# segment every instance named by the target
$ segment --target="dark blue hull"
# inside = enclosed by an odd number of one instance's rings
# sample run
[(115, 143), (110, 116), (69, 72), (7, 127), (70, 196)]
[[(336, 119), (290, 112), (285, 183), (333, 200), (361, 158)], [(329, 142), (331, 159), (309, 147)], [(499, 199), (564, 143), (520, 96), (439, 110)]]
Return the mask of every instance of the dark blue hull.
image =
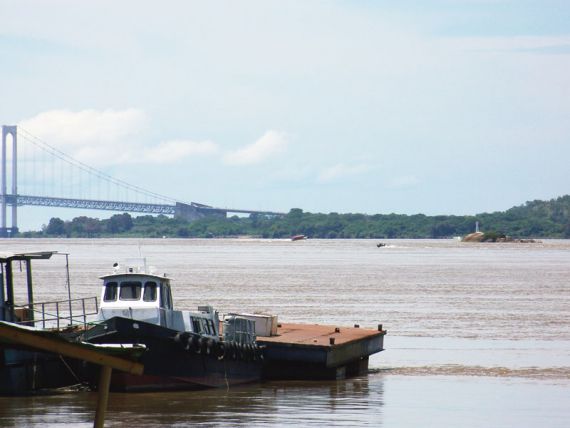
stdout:
[(77, 360), (65, 359), (61, 356), (50, 353), (30, 351), (11, 347), (0, 346), (0, 395), (22, 395), (33, 394), (81, 383), (79, 372), (82, 366)]
[(117, 391), (138, 391), (186, 389), (193, 389), (209, 387), (221, 387), (259, 381), (262, 373), (262, 363), (259, 351), (251, 348), (228, 344), (222, 345), (192, 335), (156, 325), (126, 318), (114, 317), (91, 329), (84, 334), (83, 340), (93, 343), (143, 344), (147, 349), (139, 360), (144, 366), (144, 376), (135, 376), (117, 372), (112, 375), (111, 388)]

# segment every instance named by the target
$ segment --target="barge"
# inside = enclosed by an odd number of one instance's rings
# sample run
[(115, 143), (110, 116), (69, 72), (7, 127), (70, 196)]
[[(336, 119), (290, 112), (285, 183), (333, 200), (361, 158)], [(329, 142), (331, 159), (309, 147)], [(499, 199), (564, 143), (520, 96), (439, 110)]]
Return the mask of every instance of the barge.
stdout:
[(378, 325), (377, 330), (360, 328), (359, 324), (352, 327), (338, 327), (334, 326), (297, 324), (279, 324), (276, 335), (267, 337), (258, 337), (257, 343), (264, 348), (265, 363), (263, 374), (264, 379), (306, 380), (339, 379), (365, 374), (368, 370), (369, 356), (383, 350), (383, 342), (386, 331), (382, 329), (382, 324)]

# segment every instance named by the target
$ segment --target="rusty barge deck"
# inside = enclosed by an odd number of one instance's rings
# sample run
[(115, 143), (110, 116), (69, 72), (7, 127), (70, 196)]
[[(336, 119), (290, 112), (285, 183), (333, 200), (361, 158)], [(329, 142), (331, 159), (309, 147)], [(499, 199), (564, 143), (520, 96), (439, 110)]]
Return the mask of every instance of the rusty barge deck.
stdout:
[(278, 325), (277, 335), (268, 337), (257, 337), (257, 343), (264, 348), (265, 361), (263, 375), (263, 379), (340, 379), (367, 373), (369, 356), (383, 350), (383, 340), (386, 333), (379, 324), (377, 330), (354, 327), (341, 327), (326, 325), (316, 325), (283, 323)]

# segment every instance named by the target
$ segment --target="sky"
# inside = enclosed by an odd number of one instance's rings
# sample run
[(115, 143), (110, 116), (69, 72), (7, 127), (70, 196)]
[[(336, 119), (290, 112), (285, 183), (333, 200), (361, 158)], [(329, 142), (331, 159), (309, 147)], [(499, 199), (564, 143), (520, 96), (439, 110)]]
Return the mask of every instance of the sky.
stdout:
[[(300, 208), (309, 212), (429, 214), (471, 214), (504, 210), (533, 199), (549, 199), (570, 193), (570, 7), (568, 0), (300, 1), (103, 1), (96, 2), (0, 0), (0, 124), (19, 126), (66, 153), (117, 178), (181, 201), (194, 201), (219, 207), (279, 211)], [(20, 228), (37, 229), (55, 215), (69, 220), (85, 211), (22, 207), (19, 211)], [(105, 219), (114, 213), (99, 212), (87, 214)]]

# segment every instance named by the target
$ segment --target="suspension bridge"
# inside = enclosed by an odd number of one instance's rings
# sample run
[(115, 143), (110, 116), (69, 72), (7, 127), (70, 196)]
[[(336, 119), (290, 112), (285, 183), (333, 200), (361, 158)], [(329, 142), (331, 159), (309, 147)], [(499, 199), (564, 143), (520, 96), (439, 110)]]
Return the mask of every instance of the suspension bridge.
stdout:
[(3, 125), (2, 131), (1, 186), (0, 191), (1, 215), (0, 237), (10, 237), (18, 234), (18, 207), (27, 206), (35, 206), (69, 208), (123, 212), (171, 215), (192, 221), (203, 217), (216, 217), (225, 218), (229, 214), (257, 214), (269, 216), (277, 216), (285, 214), (280, 212), (215, 207), (195, 202), (183, 202), (142, 188), (112, 176), (72, 157), (21, 127)]

